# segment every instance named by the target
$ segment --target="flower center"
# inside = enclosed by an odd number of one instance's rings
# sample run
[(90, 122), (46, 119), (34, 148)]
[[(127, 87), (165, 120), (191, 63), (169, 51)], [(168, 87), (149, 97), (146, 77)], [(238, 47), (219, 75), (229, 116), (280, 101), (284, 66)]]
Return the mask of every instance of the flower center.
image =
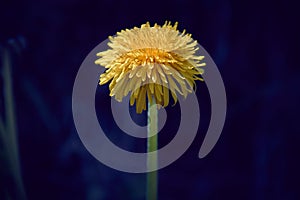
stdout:
[(180, 58), (175, 53), (169, 52), (156, 48), (145, 48), (141, 49), (136, 49), (128, 52), (120, 56), (115, 62), (120, 63), (130, 63), (134, 65), (132, 66), (139, 66), (139, 65), (143, 66), (147, 64), (157, 63), (158, 64), (174, 63), (178, 62), (178, 58)]

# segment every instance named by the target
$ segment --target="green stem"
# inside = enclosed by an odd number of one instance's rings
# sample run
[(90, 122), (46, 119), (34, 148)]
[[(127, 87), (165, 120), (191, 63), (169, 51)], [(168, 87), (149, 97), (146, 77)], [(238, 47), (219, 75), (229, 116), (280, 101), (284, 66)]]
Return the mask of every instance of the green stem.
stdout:
[[(147, 152), (156, 152), (151, 155), (153, 156), (148, 156), (147, 163), (148, 170), (149, 169), (156, 169), (157, 163), (158, 162), (157, 157), (157, 150), (158, 142), (157, 129), (158, 123), (157, 114), (158, 116), (157, 108), (155, 105), (155, 100), (153, 99), (151, 104), (149, 100), (148, 107), (148, 127)], [(149, 200), (156, 200), (157, 198), (157, 184), (158, 186), (157, 170), (150, 172), (147, 173), (147, 191), (146, 199)]]
[(12, 173), (13, 179), (16, 185), (17, 191), (15, 194), (10, 194), (15, 196), (19, 199), (26, 199), (25, 194), (21, 173), (19, 159), (17, 140), (17, 131), (16, 124), (15, 111), (13, 95), (13, 88), (10, 58), (9, 50), (5, 49), (3, 51), (3, 69), (2, 73), (4, 85), (4, 90), (3, 88), (4, 95), (5, 115), (6, 123), (6, 127), (1, 118), (1, 123), (2, 140), (4, 141), (6, 153), (8, 157), (8, 162), (10, 167), (9, 167)]

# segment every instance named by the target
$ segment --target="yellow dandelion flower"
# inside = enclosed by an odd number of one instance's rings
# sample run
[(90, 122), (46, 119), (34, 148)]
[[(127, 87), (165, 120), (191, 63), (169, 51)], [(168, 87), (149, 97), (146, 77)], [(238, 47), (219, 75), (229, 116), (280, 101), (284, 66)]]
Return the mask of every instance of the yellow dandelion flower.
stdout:
[(171, 26), (171, 22), (166, 21), (163, 26), (158, 25), (150, 26), (149, 22), (133, 29), (127, 29), (117, 33), (115, 37), (110, 36), (108, 45), (110, 49), (97, 53), (100, 58), (94, 62), (108, 69), (101, 75), (99, 84), (102, 85), (110, 81), (109, 90), (110, 88), (110, 96), (114, 96), (117, 101), (122, 101), (122, 98), (131, 93), (130, 100), (130, 104), (133, 105), (136, 103), (136, 111), (139, 113), (146, 109), (146, 97), (151, 103), (153, 98), (156, 103), (166, 107), (169, 103), (169, 94), (170, 92), (176, 104), (177, 100), (177, 93), (185, 97), (194, 90), (195, 80), (203, 80), (200, 76), (204, 71), (201, 67), (205, 66), (205, 63), (201, 62), (205, 56), (196, 56), (197, 46), (197, 41), (192, 38), (190, 34), (186, 34), (184, 30), (181, 34), (177, 29), (177, 23)]

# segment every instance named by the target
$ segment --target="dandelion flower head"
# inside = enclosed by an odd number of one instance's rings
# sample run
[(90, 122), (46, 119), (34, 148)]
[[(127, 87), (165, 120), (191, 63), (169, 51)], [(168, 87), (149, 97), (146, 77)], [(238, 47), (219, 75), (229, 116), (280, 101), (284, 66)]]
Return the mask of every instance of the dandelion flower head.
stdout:
[(110, 36), (108, 45), (110, 48), (97, 54), (98, 58), (95, 63), (105, 67), (106, 71), (100, 75), (100, 86), (109, 82), (110, 96), (114, 96), (117, 101), (122, 101), (122, 99), (130, 93), (130, 105), (136, 104), (136, 112), (139, 113), (146, 109), (146, 97), (151, 104), (154, 99), (156, 103), (166, 107), (169, 103), (169, 94), (173, 97), (175, 104), (177, 101), (177, 95), (179, 94), (185, 97), (194, 90), (196, 80), (204, 80), (200, 77), (204, 72), (202, 67), (206, 64), (203, 62), (204, 56), (195, 55), (198, 49), (197, 45), (197, 41), (192, 38), (190, 34), (186, 34), (184, 29), (182, 33), (177, 30), (177, 22), (173, 25), (167, 20), (163, 26), (158, 25), (150, 26), (149, 22), (133, 29), (127, 29), (117, 33), (114, 37)]

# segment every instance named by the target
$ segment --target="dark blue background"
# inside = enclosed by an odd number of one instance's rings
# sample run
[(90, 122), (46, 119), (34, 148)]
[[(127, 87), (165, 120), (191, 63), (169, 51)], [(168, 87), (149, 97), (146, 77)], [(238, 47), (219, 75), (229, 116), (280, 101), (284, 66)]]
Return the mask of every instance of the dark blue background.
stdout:
[[(14, 65), (14, 90), (18, 124), (18, 138), (22, 171), (26, 193), (29, 199), (144, 199), (145, 187), (145, 174), (129, 174), (113, 170), (100, 163), (89, 154), (81, 142), (74, 127), (71, 108), (72, 87), (77, 71), (85, 57), (95, 46), (117, 31), (139, 25), (148, 21), (152, 24), (156, 22), (162, 24), (165, 20), (178, 21), (180, 30), (187, 29), (210, 54), (217, 64), (224, 80), (228, 99), (228, 110), (226, 122), (221, 138), (211, 153), (203, 159), (198, 159), (197, 155), (207, 127), (210, 113), (209, 97), (204, 83), (199, 82), (197, 93), (199, 97), (202, 118), (197, 138), (187, 152), (175, 163), (159, 171), (159, 199), (248, 199), (293, 200), (300, 199), (299, 185), (299, 149), (300, 136), (299, 119), (300, 108), (299, 81), (300, 76), (299, 63), (299, 9), (294, 1), (232, 1), (228, 0), (196, 1), (175, 0), (171, 1), (122, 1), (118, 0), (90, 1), (69, 0), (19, 1), (2, 0), (0, 4), (0, 41), (3, 46), (11, 38), (18, 38), (25, 41), (25, 47), (19, 54), (13, 53)], [(145, 141), (133, 140), (115, 128), (109, 117), (109, 100), (107, 86), (98, 89), (96, 101), (98, 113), (107, 113), (107, 117), (100, 118), (111, 139), (120, 146), (129, 147), (140, 152), (144, 147)], [(165, 130), (160, 139), (160, 146), (167, 144), (172, 138), (178, 123), (178, 106), (167, 108), (169, 115)], [(0, 180), (2, 189), (7, 184), (6, 180)], [(139, 118), (145, 120), (145, 113)]]

